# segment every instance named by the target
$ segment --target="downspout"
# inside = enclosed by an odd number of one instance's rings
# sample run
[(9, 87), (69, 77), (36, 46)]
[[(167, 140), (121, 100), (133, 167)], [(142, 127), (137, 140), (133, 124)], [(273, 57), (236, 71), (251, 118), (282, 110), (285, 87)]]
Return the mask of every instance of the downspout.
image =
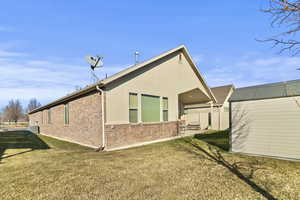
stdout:
[(98, 84), (96, 87), (96, 88), (101, 94), (101, 109), (102, 113), (101, 111), (102, 125), (102, 146), (97, 149), (99, 150), (104, 150), (106, 145), (105, 136), (105, 115), (104, 100), (104, 90), (102, 90), (99, 86)]

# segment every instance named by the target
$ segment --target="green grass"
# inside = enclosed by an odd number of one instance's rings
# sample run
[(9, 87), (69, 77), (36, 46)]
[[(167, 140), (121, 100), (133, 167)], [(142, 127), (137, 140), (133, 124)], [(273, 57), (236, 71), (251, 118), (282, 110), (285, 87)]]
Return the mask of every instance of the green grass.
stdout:
[(73, 143), (60, 140), (42, 135), (38, 135), (39, 138), (43, 141), (48, 144), (50, 148), (65, 150), (78, 150), (76, 151), (85, 150), (92, 150), (91, 148), (84, 146), (82, 146), (78, 144)]
[(57, 140), (46, 136), (17, 133), (10, 133), (0, 134), (0, 146), (2, 150), (0, 162), (0, 179), (1, 183), (0, 192), (1, 199), (140, 199), (268, 199), (300, 199), (300, 163), (266, 158), (230, 154), (225, 151), (228, 147), (228, 132), (212, 132), (165, 142), (148, 145), (141, 147), (111, 152), (95, 152), (91, 149), (70, 143)]
[(226, 151), (228, 151), (230, 147), (229, 144), (229, 135), (228, 131), (224, 130), (226, 131), (214, 131), (202, 134), (198, 134), (194, 136), (196, 139), (204, 141), (210, 144), (218, 147)]

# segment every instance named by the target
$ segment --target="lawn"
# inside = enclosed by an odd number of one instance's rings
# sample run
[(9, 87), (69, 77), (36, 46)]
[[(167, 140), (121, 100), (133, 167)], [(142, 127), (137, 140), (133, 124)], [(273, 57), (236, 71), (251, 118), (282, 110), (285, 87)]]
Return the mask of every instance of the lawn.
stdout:
[(25, 132), (11, 132), (9, 133), (0, 133), (0, 195), (1, 199), (118, 199), (244, 199), (300, 199), (300, 163), (273, 159), (230, 154), (225, 151), (228, 147), (228, 132), (213, 132), (155, 144), (130, 149), (111, 152), (95, 152), (91, 149), (74, 144), (61, 141), (40, 135), (36, 136)]

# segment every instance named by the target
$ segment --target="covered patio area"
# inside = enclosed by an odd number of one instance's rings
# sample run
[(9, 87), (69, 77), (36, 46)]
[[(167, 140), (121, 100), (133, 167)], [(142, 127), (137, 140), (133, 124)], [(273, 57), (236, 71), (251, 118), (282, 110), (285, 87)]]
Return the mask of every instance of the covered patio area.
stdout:
[(188, 91), (179, 94), (178, 96), (179, 100), (179, 117), (180, 119), (185, 121), (185, 129), (190, 130), (196, 130), (196, 131), (200, 130), (207, 129), (209, 125), (209, 114), (205, 113), (198, 115), (200, 114), (190, 114), (185, 112), (185, 108), (190, 106), (193, 105), (204, 105), (209, 106), (209, 109), (211, 109), (211, 114), (213, 111), (213, 104), (215, 100), (210, 97), (199, 88), (195, 88)]

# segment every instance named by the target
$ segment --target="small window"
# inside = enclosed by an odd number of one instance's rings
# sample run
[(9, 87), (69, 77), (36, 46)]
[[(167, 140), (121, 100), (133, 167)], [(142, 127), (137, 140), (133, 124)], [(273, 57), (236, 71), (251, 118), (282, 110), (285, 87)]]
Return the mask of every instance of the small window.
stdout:
[(138, 95), (135, 93), (130, 93), (129, 96), (129, 122), (132, 123), (137, 123), (138, 121)]
[(168, 98), (167, 97), (163, 97), (163, 121), (168, 121)]
[(64, 124), (69, 124), (69, 104), (65, 104), (64, 107)]
[(43, 111), (41, 111), (41, 124), (43, 124)]
[(52, 123), (51, 122), (51, 109), (49, 109), (48, 112), (48, 124)]
[(212, 115), (210, 111), (208, 114), (208, 125), (211, 126), (212, 124)]

